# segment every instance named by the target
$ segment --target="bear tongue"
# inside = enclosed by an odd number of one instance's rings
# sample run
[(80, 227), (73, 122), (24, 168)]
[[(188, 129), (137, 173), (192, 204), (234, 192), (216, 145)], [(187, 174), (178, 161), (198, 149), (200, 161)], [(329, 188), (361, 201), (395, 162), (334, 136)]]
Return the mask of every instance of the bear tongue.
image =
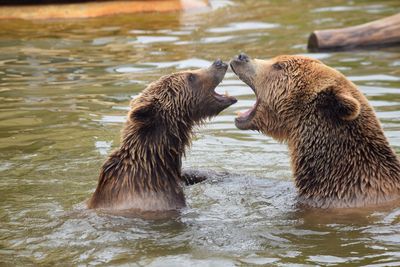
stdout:
[(245, 111), (237, 111), (237, 113), (236, 113), (238, 117), (242, 118), (246, 118), (250, 116), (251, 112), (252, 113), (256, 106), (256, 102), (251, 108)]
[(251, 113), (253, 109), (252, 108), (245, 111), (238, 111), (237, 113), (238, 117), (244, 118), (249, 116)]
[(226, 90), (224, 94), (220, 94), (214, 91), (213, 93), (214, 97), (215, 97), (219, 100), (224, 101), (228, 99), (233, 100), (236, 102), (236, 99), (228, 94), (228, 93)]

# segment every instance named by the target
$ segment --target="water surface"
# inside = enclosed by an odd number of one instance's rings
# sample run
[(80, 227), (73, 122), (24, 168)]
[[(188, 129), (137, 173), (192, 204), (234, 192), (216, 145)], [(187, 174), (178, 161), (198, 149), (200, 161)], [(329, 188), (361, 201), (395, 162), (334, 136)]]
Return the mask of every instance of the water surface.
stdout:
[(230, 172), (229, 176), (217, 177), (185, 189), (189, 207), (176, 218), (154, 221), (82, 211), (80, 203), (87, 199), (95, 189), (99, 169), (107, 154), (119, 145), (119, 136), (131, 98), (138, 94), (150, 82), (165, 74), (185, 69), (205, 67), (218, 57), (226, 61), (243, 50), (253, 57), (267, 58), (280, 54), (304, 54), (317, 58), (341, 71), (359, 86), (374, 107), (392, 146), (400, 155), (400, 48), (309, 54), (306, 49), (307, 36), (312, 30), (358, 24), (399, 12), (399, 1), (213, 1), (210, 10), (197, 13), (136, 14), (84, 20), (57, 21), (1, 21), (0, 27), (0, 265), (91, 265), (95, 264), (153, 266), (211, 266), (264, 265), (293, 266), (325, 265), (352, 266), (400, 266), (400, 206), (383, 209), (346, 212), (311, 211), (297, 208), (286, 146), (256, 132), (237, 130), (233, 123), (236, 111), (249, 108), (255, 100), (251, 90), (229, 72), (217, 91), (227, 91), (238, 98), (239, 102), (199, 129), (183, 165), (188, 168)]

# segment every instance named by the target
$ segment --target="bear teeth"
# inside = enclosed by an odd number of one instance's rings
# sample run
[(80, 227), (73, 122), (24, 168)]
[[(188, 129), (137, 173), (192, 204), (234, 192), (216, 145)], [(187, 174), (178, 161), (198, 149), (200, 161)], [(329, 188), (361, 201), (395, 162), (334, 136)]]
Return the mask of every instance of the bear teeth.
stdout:
[(244, 111), (237, 111), (236, 114), (238, 117), (242, 117), (248, 113), (248, 110)]

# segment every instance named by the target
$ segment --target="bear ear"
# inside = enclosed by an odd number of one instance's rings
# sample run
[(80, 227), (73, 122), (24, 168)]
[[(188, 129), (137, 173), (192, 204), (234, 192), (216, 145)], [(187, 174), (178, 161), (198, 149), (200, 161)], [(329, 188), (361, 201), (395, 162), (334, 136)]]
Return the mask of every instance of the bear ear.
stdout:
[(145, 100), (133, 99), (130, 105), (131, 107), (131, 111), (130, 111), (128, 116), (128, 120), (133, 121), (139, 121), (143, 122), (148, 121), (150, 122), (154, 120), (155, 108), (153, 103)]
[(330, 116), (337, 116), (343, 120), (350, 121), (355, 119), (359, 116), (361, 108), (360, 102), (349, 93), (339, 89), (333, 86), (330, 86), (320, 91), (317, 96), (317, 104), (324, 112)]

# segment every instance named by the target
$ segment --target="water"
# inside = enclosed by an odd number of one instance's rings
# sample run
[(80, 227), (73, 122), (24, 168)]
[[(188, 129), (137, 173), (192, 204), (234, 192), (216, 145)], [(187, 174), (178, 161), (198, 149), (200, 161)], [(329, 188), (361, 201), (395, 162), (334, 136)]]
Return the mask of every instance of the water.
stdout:
[(321, 265), (360, 266), (400, 266), (400, 207), (342, 212), (306, 210), (296, 207), (294, 198), (296, 194), (292, 179), (286, 146), (256, 132), (237, 130), (233, 123), (236, 111), (250, 107), (256, 101), (250, 90), (229, 71), (217, 91), (227, 91), (238, 98), (239, 102), (198, 130), (184, 164), (187, 168), (230, 172), (229, 176), (213, 177), (208, 181), (185, 189), (189, 207), (176, 218), (155, 221), (103, 214), (82, 210), (82, 203), (90, 196), (96, 185), (99, 168), (109, 152), (118, 146), (120, 133), (130, 100), (150, 82), (165, 74), (184, 69), (208, 66), (217, 57), (226, 61), (243, 50), (253, 57), (267, 58), (280, 54), (303, 54), (315, 57), (340, 70), (359, 86), (375, 108), (392, 146), (400, 155), (400, 48), (344, 52), (308, 54), (306, 47), (307, 35), (314, 29), (358, 24), (400, 11), (399, 1), (273, 1), (212, 1), (212, 9), (198, 13), (136, 14), (75, 21), (0, 21), (0, 265), (77, 265), (96, 264), (146, 266), (208, 266), (261, 265), (298, 266)]

